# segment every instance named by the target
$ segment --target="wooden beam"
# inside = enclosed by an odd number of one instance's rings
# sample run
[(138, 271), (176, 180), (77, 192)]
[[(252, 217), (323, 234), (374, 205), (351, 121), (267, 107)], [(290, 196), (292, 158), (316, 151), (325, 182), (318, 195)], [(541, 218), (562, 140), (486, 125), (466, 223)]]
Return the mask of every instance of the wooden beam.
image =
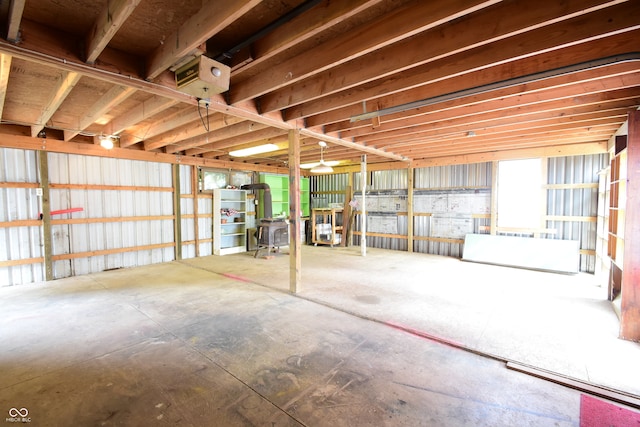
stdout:
[(169, 243), (163, 243), (143, 245), (131, 247), (116, 248), (110, 249), (90, 251), (76, 253), (62, 254), (52, 256), (52, 261), (58, 261), (99, 256), (138, 251), (148, 251), (156, 249), (161, 249), (171, 247), (175, 245), (174, 241)]
[[(460, 17), (436, 28), (426, 25), (418, 35), (384, 46), (344, 63), (333, 63), (331, 68), (322, 72), (315, 71), (315, 75), (266, 95), (261, 98), (261, 108), (265, 111), (279, 110), (314, 99), (327, 96), (374, 80), (378, 80), (394, 74), (404, 72), (418, 66), (481, 46), (490, 44), (524, 32), (579, 15), (610, 4), (601, 0), (593, 0), (577, 2), (571, 4), (551, 3), (546, 8), (539, 8), (537, 0), (520, 0), (518, 4), (518, 13), (514, 13), (514, 3), (506, 2)], [(455, 2), (446, 2), (452, 9), (446, 11), (442, 4), (421, 1), (403, 8), (405, 18), (400, 22), (406, 27), (409, 23), (415, 26), (436, 21), (445, 13), (452, 13), (463, 8)], [(400, 23), (389, 22), (390, 24), (402, 29)], [(316, 54), (317, 48), (309, 51), (306, 55)], [(384, 21), (394, 21), (385, 15)], [(354, 38), (351, 32), (344, 37)], [(333, 54), (342, 54), (342, 48)], [(391, 16), (399, 16), (401, 12), (397, 12)], [(338, 80), (331, 76), (342, 76)], [(493, 24), (500, 21), (498, 28)], [(434, 12), (435, 8), (440, 14)]]
[[(358, 90), (344, 91), (329, 97), (323, 97), (286, 109), (285, 119), (306, 118), (307, 127), (318, 126), (347, 119), (363, 112), (362, 101), (378, 104), (383, 109), (430, 97), (469, 88), (469, 75), (473, 73), (474, 86), (480, 86), (516, 77), (571, 65), (613, 55), (629, 53), (637, 50), (638, 25), (630, 24), (628, 20), (619, 27), (613, 25), (607, 26), (602, 22), (610, 17), (603, 13), (604, 19), (594, 19), (601, 27), (599, 36), (591, 38), (584, 32), (577, 34), (574, 30), (579, 27), (592, 27), (582, 24), (585, 20), (563, 22), (502, 40), (487, 46), (482, 46), (422, 65), (403, 72), (396, 78), (379, 79), (359, 86)], [(551, 35), (563, 33), (564, 42)], [(449, 82), (457, 82), (459, 86), (451, 86)], [(452, 79), (466, 74), (467, 78)]]
[(56, 87), (36, 121), (37, 124), (31, 126), (31, 136), (36, 137), (62, 104), (81, 78), (80, 73), (72, 72), (62, 71)]
[(640, 110), (629, 114), (628, 124), (627, 153), (626, 203), (625, 208), (624, 241), (624, 253), (622, 273), (621, 306), (620, 338), (632, 341), (640, 342), (640, 243), (637, 238), (640, 234)]
[(41, 139), (18, 135), (11, 135), (0, 133), (0, 147), (12, 148), (28, 150), (35, 150), (91, 156), (137, 160), (164, 163), (178, 163), (205, 167), (246, 171), (264, 172), (282, 174), (287, 172), (286, 168), (240, 162), (214, 160), (161, 153), (118, 148), (107, 150), (98, 145), (83, 143), (66, 142), (50, 138)]
[(191, 172), (191, 189), (193, 196), (194, 228), (194, 232), (195, 256), (200, 258), (200, 249), (199, 226), (199, 186), (199, 169), (195, 166), (191, 166), (190, 170)]
[(190, 155), (213, 150), (222, 150), (253, 142), (275, 137), (279, 137), (284, 141), (288, 141), (288, 132), (279, 128), (266, 127), (256, 124), (255, 129), (250, 132), (237, 135), (227, 138), (220, 138), (214, 137), (210, 138), (211, 142), (197, 147), (197, 152), (194, 150), (187, 150), (185, 154)]
[(227, 127), (247, 122), (242, 118), (232, 117), (219, 113), (215, 113), (208, 118), (205, 117), (203, 112), (203, 117), (179, 127), (144, 141), (145, 150), (152, 150), (168, 146), (178, 142), (181, 143), (171, 148), (176, 152), (207, 143), (209, 137), (213, 140), (221, 135), (216, 134), (216, 131), (220, 131)]
[(497, 226), (498, 204), (498, 178), (499, 162), (494, 160), (491, 165), (492, 166), (491, 185), (491, 194), (490, 217), (490, 235), (497, 235)]
[(109, 42), (139, 4), (141, 0), (111, 0), (106, 2), (106, 6), (102, 9), (88, 34), (86, 38), (86, 56), (85, 61), (90, 64), (93, 64)]
[(408, 190), (407, 199), (407, 236), (408, 252), (413, 253), (414, 233), (414, 186), (414, 168), (409, 166), (407, 169), (407, 192)]
[(312, 38), (338, 24), (380, 3), (383, 0), (334, 0), (322, 2), (315, 6), (312, 13), (305, 13), (280, 26), (253, 43), (251, 47), (251, 61), (241, 67), (236, 71), (232, 73), (232, 83), (246, 79), (253, 69), (279, 54), (294, 46)]
[(181, 200), (180, 195), (181, 189), (180, 164), (172, 164), (172, 176), (173, 198), (174, 224), (175, 260), (182, 260), (182, 228), (181, 205)]
[(45, 261), (43, 257), (38, 257), (36, 258), (26, 258), (14, 260), (10, 260), (0, 261), (0, 268), (4, 268), (18, 266), (22, 265), (37, 264), (41, 264)]
[(20, 25), (22, 18), (26, 0), (11, 0), (8, 17), (7, 28), (7, 40), (11, 42), (19, 42), (19, 35)]
[(109, 111), (115, 106), (119, 104), (135, 93), (135, 89), (130, 87), (126, 87), (115, 85), (95, 103), (92, 106), (79, 120), (78, 128), (74, 130), (64, 130), (64, 140), (69, 141), (70, 140), (99, 119), (104, 114)]
[(160, 118), (151, 123), (132, 127), (120, 134), (120, 147), (125, 148), (133, 145), (144, 140), (152, 138), (164, 133), (183, 126), (194, 121), (199, 120), (198, 108), (190, 108), (188, 109), (175, 109), (175, 111), (169, 112), (165, 110)]
[[(135, 90), (141, 90), (152, 94), (164, 96), (194, 105), (198, 105), (197, 100), (193, 97), (177, 91), (172, 87), (139, 79), (133, 71), (128, 75), (115, 73), (79, 62), (71, 57), (67, 60), (67, 55), (63, 55), (64, 49), (59, 46), (52, 48), (52, 52), (43, 52), (23, 47), (19, 48), (0, 39), (0, 51), (30, 61), (69, 71), (79, 72), (83, 75)], [(260, 114), (253, 103), (245, 103), (238, 105), (229, 105), (221, 94), (210, 97), (209, 107), (212, 111), (220, 112), (237, 120), (251, 120), (265, 125), (287, 130), (294, 128), (291, 122), (285, 121), (273, 114)], [(322, 139), (329, 138), (338, 145), (342, 144), (356, 150), (399, 160), (404, 158), (385, 151), (357, 144), (313, 130), (301, 129), (304, 135)], [(65, 140), (69, 140), (80, 132), (66, 132)], [(36, 39), (46, 41), (51, 39), (45, 34), (41, 34)], [(210, 1), (207, 5), (217, 3)]]
[(230, 97), (232, 104), (248, 100), (293, 83), (371, 52), (417, 34), (495, 3), (497, 1), (465, 0), (454, 0), (443, 3), (415, 1), (375, 20), (367, 22), (349, 31), (299, 55), (274, 65), (268, 72), (231, 86)]
[(138, 104), (123, 114), (111, 120), (104, 128), (104, 134), (109, 135), (114, 135), (118, 134), (140, 122), (149, 118), (177, 104), (177, 100), (156, 95), (155, 95), (143, 102)]
[[(614, 78), (598, 80), (598, 85), (584, 84), (567, 85), (560, 89), (551, 88), (533, 93), (522, 93), (516, 96), (507, 95), (495, 98), (507, 91), (498, 91), (494, 94), (485, 93), (482, 97), (473, 96), (468, 99), (461, 99), (431, 107), (429, 112), (401, 119), (386, 121), (377, 128), (369, 127), (349, 128), (339, 132), (342, 138), (363, 138), (370, 142), (382, 139), (393, 139), (394, 134), (404, 134), (400, 130), (404, 128), (415, 129), (420, 132), (432, 131), (465, 133), (470, 130), (499, 128), (522, 123), (542, 123), (546, 120), (561, 119), (573, 116), (576, 120), (585, 119), (593, 114), (608, 115), (626, 114), (629, 108), (633, 108), (640, 103), (640, 90), (636, 88), (632, 82), (627, 82), (622, 75)], [(620, 82), (618, 87), (609, 87), (608, 81)], [(589, 89), (594, 92), (586, 93)], [(640, 82), (640, 78), (634, 77)]]
[(289, 130), (289, 206), (290, 236), (289, 249), (290, 247), (289, 287), (290, 293), (298, 293), (301, 289), (301, 234), (300, 227), (301, 223), (300, 186), (300, 134), (297, 129)]
[(0, 52), (0, 118), (2, 118), (3, 111), (4, 107), (8, 84), (9, 77), (11, 69), (12, 56)]
[(481, 163), (491, 161), (521, 159), (540, 157), (559, 157), (581, 155), (607, 153), (607, 141), (602, 142), (578, 144), (560, 145), (553, 146), (510, 150), (493, 151), (481, 153), (456, 155), (422, 159), (412, 162), (413, 167), (426, 167), (462, 164)]
[(210, 131), (194, 137), (179, 141), (179, 143), (166, 147), (166, 151), (174, 153), (188, 149), (203, 146), (209, 144), (210, 141), (222, 140), (236, 137), (242, 135), (248, 135), (258, 130), (266, 128), (266, 125), (259, 123), (248, 121), (240, 121), (237, 123), (220, 127)]
[(190, 18), (174, 33), (168, 36), (156, 51), (151, 54), (147, 61), (147, 79), (153, 79), (172, 65), (197, 50), (210, 38), (237, 20), (261, 2), (261, 0), (230, 0), (228, 1), (204, 1), (201, 9)]
[(42, 190), (41, 207), (43, 234), (43, 249), (45, 276), (45, 280), (49, 281), (54, 279), (53, 266), (53, 238), (51, 225), (50, 204), (50, 195), (48, 167), (48, 153), (45, 151), (38, 151), (38, 166), (39, 180)]

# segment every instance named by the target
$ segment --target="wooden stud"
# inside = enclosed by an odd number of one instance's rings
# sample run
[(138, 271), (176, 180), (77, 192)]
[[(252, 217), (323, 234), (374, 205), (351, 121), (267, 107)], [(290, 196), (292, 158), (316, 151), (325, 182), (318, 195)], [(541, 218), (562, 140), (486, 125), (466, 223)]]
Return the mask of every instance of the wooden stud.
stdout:
[(366, 252), (367, 248), (366, 243), (367, 230), (366, 211), (366, 200), (367, 172), (367, 159), (366, 154), (361, 156), (361, 183), (362, 195), (361, 218), (361, 255), (366, 257)]
[[(539, 229), (546, 229), (547, 221), (547, 194), (548, 192), (546, 188), (548, 173), (548, 158), (544, 157), (540, 159), (540, 164), (541, 170), (540, 174), (541, 178), (541, 187), (539, 192), (540, 202), (540, 218)], [(534, 238), (539, 238), (541, 233), (534, 233)]]
[(199, 248), (200, 244), (199, 239), (199, 221), (198, 217), (199, 209), (199, 200), (198, 196), (199, 192), (199, 181), (198, 176), (199, 170), (197, 166), (191, 166), (191, 185), (194, 203), (193, 207), (194, 213), (194, 228), (195, 250), (195, 256), (198, 257), (200, 256), (200, 252)]
[(300, 133), (298, 129), (289, 131), (289, 194), (290, 246), (290, 293), (297, 293), (301, 288), (301, 249), (300, 220), (301, 216), (300, 197)]
[(413, 252), (414, 232), (414, 214), (413, 210), (414, 190), (414, 170), (411, 166), (407, 170), (408, 177), (407, 181), (408, 183), (407, 206), (407, 233), (408, 243), (407, 250), (409, 253)]
[(182, 218), (181, 213), (180, 181), (180, 164), (174, 164), (172, 169), (173, 193), (174, 217), (175, 215), (174, 224), (174, 232), (175, 254), (175, 260), (182, 260), (182, 243), (181, 222)]
[(497, 235), (497, 222), (498, 200), (498, 161), (492, 161), (492, 175), (491, 198), (490, 235)]
[(52, 235), (50, 209), (50, 196), (49, 189), (48, 166), (48, 153), (42, 150), (38, 152), (39, 178), (42, 190), (41, 207), (43, 227), (43, 244), (45, 275), (45, 280), (49, 281), (54, 279), (53, 268), (53, 261), (52, 257), (53, 251)]

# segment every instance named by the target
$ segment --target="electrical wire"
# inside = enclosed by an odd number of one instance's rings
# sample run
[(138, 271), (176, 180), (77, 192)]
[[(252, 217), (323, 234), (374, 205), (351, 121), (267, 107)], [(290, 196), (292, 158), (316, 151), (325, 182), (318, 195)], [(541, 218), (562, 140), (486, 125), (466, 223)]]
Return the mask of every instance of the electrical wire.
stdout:
[[(209, 132), (210, 127), (209, 118), (209, 102), (206, 101), (199, 98), (198, 99), (198, 107), (197, 105), (199, 115), (203, 126), (206, 132)], [(206, 125), (200, 109), (200, 101), (204, 101), (206, 112)]]

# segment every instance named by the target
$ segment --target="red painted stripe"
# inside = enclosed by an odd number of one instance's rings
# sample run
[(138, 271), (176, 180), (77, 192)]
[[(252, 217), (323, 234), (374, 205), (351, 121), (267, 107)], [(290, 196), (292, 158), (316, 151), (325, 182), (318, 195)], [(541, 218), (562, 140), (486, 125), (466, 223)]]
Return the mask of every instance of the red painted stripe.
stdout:
[(253, 283), (253, 281), (247, 278), (237, 275), (230, 273), (222, 273), (222, 276), (236, 280), (245, 282), (249, 283)]

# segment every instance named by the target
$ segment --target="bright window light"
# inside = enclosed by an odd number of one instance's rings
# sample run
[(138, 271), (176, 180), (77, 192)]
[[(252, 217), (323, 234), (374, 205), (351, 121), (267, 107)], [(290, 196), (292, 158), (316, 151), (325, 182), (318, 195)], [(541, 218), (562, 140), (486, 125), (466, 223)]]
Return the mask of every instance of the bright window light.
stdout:
[(528, 159), (522, 160), (500, 161), (498, 167), (498, 227), (527, 228), (541, 228), (541, 196), (542, 177), (541, 172), (541, 159)]
[(245, 157), (274, 151), (278, 150), (278, 146), (274, 144), (266, 144), (257, 146), (244, 149), (236, 150), (229, 152), (229, 155), (235, 157)]

